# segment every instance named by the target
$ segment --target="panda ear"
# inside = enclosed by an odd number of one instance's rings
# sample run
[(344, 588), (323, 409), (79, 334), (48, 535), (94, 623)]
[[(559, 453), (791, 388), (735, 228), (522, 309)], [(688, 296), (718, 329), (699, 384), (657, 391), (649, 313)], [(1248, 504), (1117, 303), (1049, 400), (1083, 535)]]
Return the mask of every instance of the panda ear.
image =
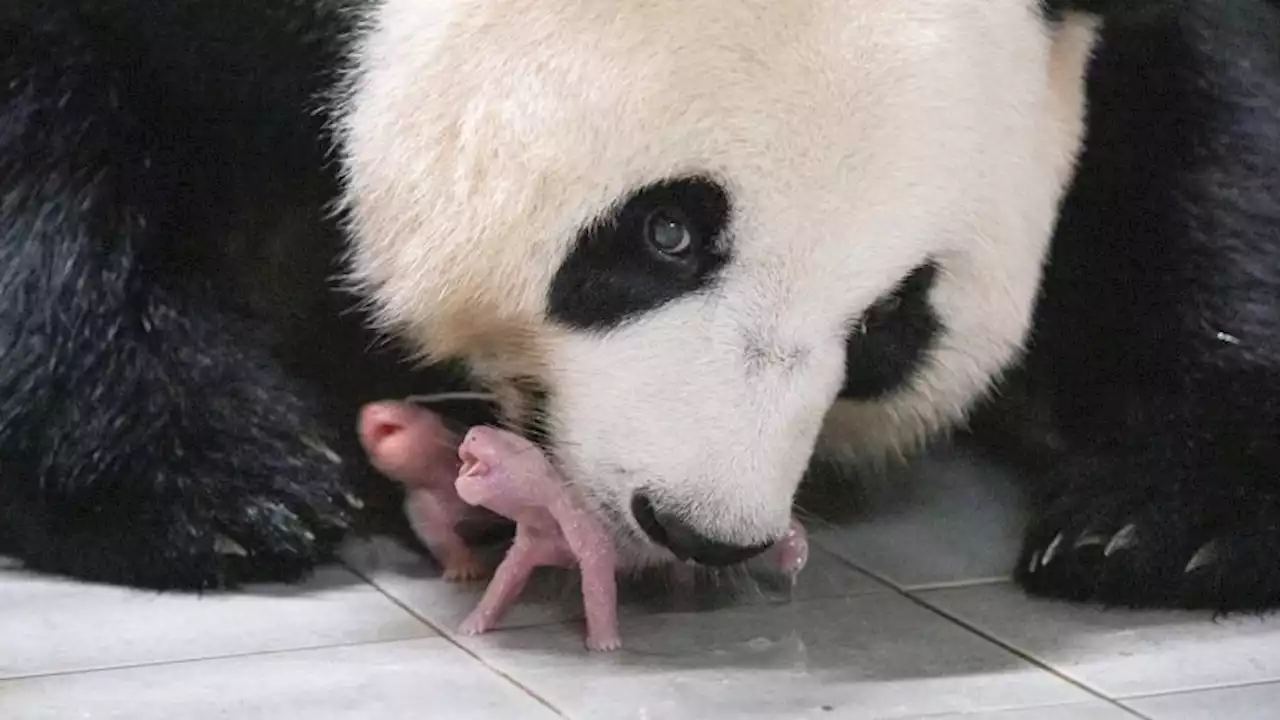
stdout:
[(1186, 0), (1040, 0), (1040, 4), (1046, 16), (1052, 19), (1060, 18), (1064, 12), (1073, 11), (1093, 14), (1105, 17), (1131, 16), (1161, 11), (1182, 4)]

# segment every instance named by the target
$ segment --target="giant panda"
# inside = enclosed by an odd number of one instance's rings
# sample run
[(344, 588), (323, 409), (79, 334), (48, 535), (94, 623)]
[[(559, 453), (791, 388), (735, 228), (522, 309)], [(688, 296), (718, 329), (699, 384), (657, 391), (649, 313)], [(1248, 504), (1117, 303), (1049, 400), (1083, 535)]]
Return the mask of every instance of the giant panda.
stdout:
[(1279, 424), (1280, 156), (1280, 8), (1265, 0), (1158, 2), (963, 0), (769, 2), (709, 0), (335, 0), (245, 1), (23, 0), (0, 11), (0, 254), (0, 548), (36, 570), (155, 588), (225, 588), (256, 579), (295, 581), (329, 557), (368, 503), (349, 423), (359, 402), (446, 382), (451, 360), (498, 399), (498, 420), (532, 433), (615, 534), (623, 560), (635, 568), (685, 557), (711, 566), (781, 537), (805, 468), (815, 456), (856, 464), (913, 452), (956, 427), (1008, 431), (1035, 457), (1034, 514), (1014, 576), (1036, 595), (1137, 606), (1266, 607), (1280, 600)]

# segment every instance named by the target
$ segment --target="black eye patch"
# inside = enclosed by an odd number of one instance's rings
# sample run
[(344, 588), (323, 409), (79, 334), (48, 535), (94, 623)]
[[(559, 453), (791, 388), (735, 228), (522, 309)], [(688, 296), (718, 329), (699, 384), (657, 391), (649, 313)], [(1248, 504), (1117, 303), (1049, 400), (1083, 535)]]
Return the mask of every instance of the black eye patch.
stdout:
[(730, 213), (729, 197), (721, 185), (707, 178), (692, 177), (665, 181), (642, 188), (625, 201), (612, 215), (581, 231), (575, 245), (554, 276), (548, 298), (550, 319), (566, 326), (583, 330), (608, 330), (677, 299), (709, 287), (729, 258), (728, 240), (723, 235)]
[(943, 326), (929, 301), (929, 293), (934, 284), (938, 270), (935, 264), (928, 262), (917, 267), (890, 293), (883, 297), (868, 309), (846, 338), (846, 380), (839, 394), (844, 398), (866, 400), (882, 398), (903, 387), (923, 363)]

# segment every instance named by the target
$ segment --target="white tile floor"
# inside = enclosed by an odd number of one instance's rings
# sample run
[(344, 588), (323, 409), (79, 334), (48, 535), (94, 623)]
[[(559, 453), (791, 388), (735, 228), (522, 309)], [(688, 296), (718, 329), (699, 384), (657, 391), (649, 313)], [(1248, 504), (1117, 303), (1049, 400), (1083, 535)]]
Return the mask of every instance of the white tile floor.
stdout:
[(328, 568), (303, 588), (259, 588), (241, 594), (200, 598), (142, 593), (31, 576), (0, 564), (0, 719), (238, 720), (571, 718), (693, 720), (724, 718), (968, 718), (972, 720), (1260, 720), (1280, 717), (1280, 619), (1214, 621), (1201, 614), (1109, 612), (1029, 600), (1002, 579), (1015, 545), (1020, 513), (1008, 476), (963, 455), (932, 458), (903, 480), (910, 493), (876, 507), (853, 527), (824, 529), (814, 534), (821, 547), (793, 592), (760, 575), (743, 575), (686, 593), (652, 583), (630, 591), (623, 615), (624, 652), (595, 656), (582, 650), (576, 589), (561, 575), (546, 575), (501, 631), (477, 639), (451, 633), (480, 590), (444, 584), (431, 564), (385, 542), (353, 546), (345, 555), (347, 567)]

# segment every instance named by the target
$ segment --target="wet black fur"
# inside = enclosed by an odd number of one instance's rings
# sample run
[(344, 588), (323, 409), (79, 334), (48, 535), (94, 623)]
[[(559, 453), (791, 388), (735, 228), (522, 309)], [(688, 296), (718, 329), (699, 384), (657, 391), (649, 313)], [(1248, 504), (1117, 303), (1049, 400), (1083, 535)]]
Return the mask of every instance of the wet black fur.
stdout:
[(1044, 431), (1036, 509), (1015, 574), (1033, 594), (1130, 606), (1178, 606), (1250, 611), (1280, 605), (1280, 5), (1262, 0), (1197, 0), (1176, 12), (1110, 25), (1092, 71), (1090, 129), (1078, 176), (1064, 207), (1039, 305), (1030, 355), (1023, 371), (1010, 381)]

